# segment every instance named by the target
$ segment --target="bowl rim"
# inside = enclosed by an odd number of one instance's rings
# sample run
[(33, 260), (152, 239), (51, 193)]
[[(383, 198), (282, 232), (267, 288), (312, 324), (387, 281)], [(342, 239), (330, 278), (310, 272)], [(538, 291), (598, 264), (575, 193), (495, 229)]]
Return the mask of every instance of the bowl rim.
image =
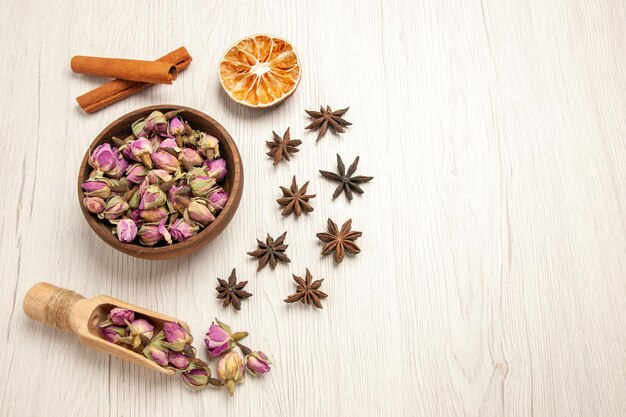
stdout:
[[(116, 249), (129, 255), (141, 258), (163, 259), (191, 253), (202, 246), (208, 243), (221, 233), (231, 220), (239, 205), (243, 192), (243, 166), (238, 148), (228, 131), (217, 121), (203, 112), (187, 106), (172, 104), (160, 104), (148, 106), (123, 114), (105, 127), (90, 144), (85, 153), (80, 165), (78, 175), (78, 197), (81, 210), (91, 229), (106, 243)], [(121, 243), (110, 230), (112, 229), (86, 209), (82, 203), (85, 196), (81, 186), (88, 169), (92, 169), (88, 164), (90, 153), (95, 147), (110, 135), (110, 131), (128, 119), (135, 120), (145, 116), (154, 111), (167, 111), (177, 109), (182, 109), (204, 119), (216, 129), (222, 137), (220, 141), (220, 146), (226, 146), (232, 151), (234, 163), (233, 167), (229, 167), (227, 175), (232, 176), (232, 187), (226, 204), (214, 221), (198, 233), (182, 242), (177, 242), (171, 245), (153, 247), (144, 246), (139, 243)]]

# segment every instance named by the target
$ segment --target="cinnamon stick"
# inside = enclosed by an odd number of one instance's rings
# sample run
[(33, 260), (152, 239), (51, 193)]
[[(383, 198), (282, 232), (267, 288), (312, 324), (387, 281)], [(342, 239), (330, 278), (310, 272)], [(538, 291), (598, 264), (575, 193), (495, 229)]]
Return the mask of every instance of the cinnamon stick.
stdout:
[[(86, 113), (93, 113), (112, 104), (141, 91), (147, 87), (153, 85), (152, 83), (131, 81), (120, 79), (116, 79), (92, 90), (76, 98), (79, 105)], [(178, 73), (184, 70), (190, 65), (192, 58), (185, 47), (181, 47), (156, 60), (156, 62), (163, 62), (175, 65)]]
[(178, 74), (175, 65), (163, 62), (146, 61), (138, 60), (84, 56), (74, 56), (71, 60), (71, 68), (73, 72), (83, 74), (114, 78), (118, 78), (133, 81), (146, 82), (160, 84), (171, 84)]

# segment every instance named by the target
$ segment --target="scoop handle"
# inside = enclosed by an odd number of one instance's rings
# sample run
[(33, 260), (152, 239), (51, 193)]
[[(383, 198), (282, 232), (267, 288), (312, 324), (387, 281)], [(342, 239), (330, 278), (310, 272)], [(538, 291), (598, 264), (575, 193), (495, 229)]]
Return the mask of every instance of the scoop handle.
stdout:
[(72, 331), (70, 324), (70, 318), (72, 310), (78, 301), (84, 299), (83, 296), (73, 291), (61, 288), (46, 282), (40, 282), (31, 287), (26, 294), (23, 303), (23, 308), (26, 315), (31, 319), (42, 322), (59, 329), (68, 331)]

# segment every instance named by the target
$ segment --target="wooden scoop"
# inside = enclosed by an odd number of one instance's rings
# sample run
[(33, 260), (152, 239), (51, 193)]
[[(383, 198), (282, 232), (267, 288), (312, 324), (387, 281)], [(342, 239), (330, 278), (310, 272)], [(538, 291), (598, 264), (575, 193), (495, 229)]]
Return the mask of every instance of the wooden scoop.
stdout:
[(87, 299), (81, 295), (69, 290), (57, 287), (49, 283), (41, 282), (31, 287), (25, 295), (23, 306), (24, 311), (29, 318), (42, 322), (59, 329), (72, 332), (78, 336), (81, 342), (89, 347), (100, 350), (137, 364), (168, 375), (176, 374), (173, 370), (162, 367), (140, 354), (119, 345), (109, 342), (103, 338), (97, 325), (108, 318), (108, 314), (112, 308), (119, 307), (131, 310), (146, 318), (154, 327), (155, 335), (162, 330), (164, 322), (175, 322), (185, 325), (187, 324), (175, 318), (142, 308), (108, 296), (102, 295)]

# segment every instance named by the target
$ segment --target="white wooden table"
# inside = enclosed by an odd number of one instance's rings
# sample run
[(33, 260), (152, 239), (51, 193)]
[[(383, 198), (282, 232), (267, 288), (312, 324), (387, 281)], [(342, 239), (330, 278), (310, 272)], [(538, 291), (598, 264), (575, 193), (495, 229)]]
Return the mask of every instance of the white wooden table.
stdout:
[[(114, 2), (2, 0), (0, 48), (5, 61), (0, 75), (1, 237), (0, 415), (5, 416), (275, 415), (284, 416), (623, 416), (626, 411), (626, 100), (626, 4), (619, 0), (480, 0), (264, 2), (138, 1)], [(89, 143), (110, 121), (135, 108), (158, 103), (184, 104), (206, 112), (221, 122), (237, 141), (247, 173), (244, 195), (236, 217), (220, 238), (193, 256), (159, 263), (134, 259), (110, 249), (93, 234), (80, 214), (75, 185), (79, 163)], [(192, 326), (198, 349), (213, 316), (250, 333), (249, 345), (266, 351), (276, 362), (272, 372), (260, 379), (249, 378), (230, 399), (223, 390), (189, 391), (177, 378), (168, 378), (83, 347), (76, 338), (25, 318), (21, 303), (28, 288), (42, 279), (87, 295), (107, 294), (184, 319)], [(215, 69), (224, 50), (237, 39), (263, 31), (291, 39), (302, 59), (303, 79), (295, 95), (279, 108), (257, 112), (232, 103), (221, 90)], [(172, 86), (157, 86), (92, 115), (83, 114), (73, 99), (102, 81), (70, 73), (69, 60), (75, 54), (153, 59), (184, 44), (195, 60)], [(330, 257), (322, 257), (315, 233), (324, 230), (327, 217), (341, 222), (353, 217), (363, 252), (336, 267)], [(335, 185), (319, 176), (318, 169), (333, 169), (336, 152), (349, 161), (361, 155), (360, 173), (374, 176), (363, 197), (330, 199)], [(255, 273), (256, 263), (246, 254), (266, 232), (276, 235), (287, 229), (291, 264)], [(293, 175), (311, 182), (315, 212), (300, 218), (283, 218), (274, 200)], [(346, 118), (355, 124), (343, 136), (329, 135), (316, 144), (303, 109), (351, 106)], [(290, 273), (303, 275), (308, 266), (329, 294), (322, 312), (281, 302), (294, 288)], [(216, 276), (225, 277), (234, 266), (254, 294), (239, 313), (223, 309), (215, 297)], [(289, 127), (304, 143), (291, 163), (274, 168), (265, 154), (265, 140)]]

